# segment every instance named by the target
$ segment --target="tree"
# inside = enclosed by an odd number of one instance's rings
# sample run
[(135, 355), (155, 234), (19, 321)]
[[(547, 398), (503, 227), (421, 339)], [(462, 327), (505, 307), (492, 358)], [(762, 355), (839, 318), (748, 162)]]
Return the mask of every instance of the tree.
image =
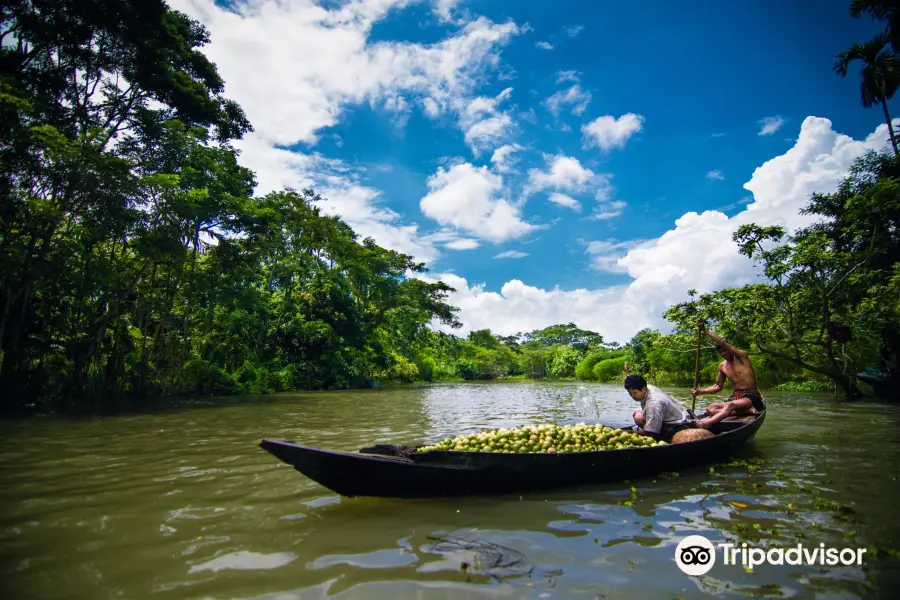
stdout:
[(834, 194), (814, 194), (803, 213), (820, 217), (815, 223), (788, 236), (781, 227), (741, 226), (733, 236), (742, 254), (762, 265), (765, 282), (703, 295), (695, 302), (673, 306), (665, 315), (685, 333), (692, 329), (697, 311), (704, 315), (724, 337), (734, 344), (792, 364), (831, 380), (850, 397), (858, 395), (857, 374), (861, 368), (877, 363), (879, 355), (890, 355), (900, 330), (900, 295), (897, 287), (900, 256), (900, 157), (872, 153), (859, 159)]
[(866, 43), (856, 43), (838, 56), (833, 68), (836, 73), (842, 77), (846, 77), (851, 63), (859, 60), (862, 64), (860, 71), (860, 96), (862, 105), (867, 108), (881, 103), (889, 130), (891, 142), (895, 155), (900, 155), (887, 102), (896, 93), (900, 79), (900, 56), (887, 49), (890, 39), (888, 33), (882, 33)]
[(581, 352), (585, 352), (599, 345), (603, 342), (602, 336), (595, 332), (580, 329), (573, 322), (562, 325), (555, 325), (539, 330), (532, 331), (524, 336), (526, 341), (538, 344), (545, 349), (555, 345), (562, 344), (570, 346)]
[(631, 354), (631, 360), (630, 371), (636, 374), (642, 374), (652, 379), (652, 363), (650, 359), (650, 353), (654, 345), (660, 337), (660, 332), (646, 328), (636, 333), (628, 344)]
[(887, 25), (887, 34), (893, 49), (896, 52), (900, 52), (900, 1), (896, 0), (853, 0), (850, 4), (850, 15), (854, 18), (859, 18), (864, 14), (869, 14), (872, 18), (877, 20), (886, 21)]

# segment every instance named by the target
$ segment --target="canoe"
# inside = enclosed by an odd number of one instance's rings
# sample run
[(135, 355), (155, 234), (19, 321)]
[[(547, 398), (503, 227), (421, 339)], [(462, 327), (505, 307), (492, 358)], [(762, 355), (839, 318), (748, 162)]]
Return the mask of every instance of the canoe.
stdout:
[(726, 419), (713, 426), (714, 437), (683, 443), (638, 448), (555, 454), (509, 454), (437, 451), (415, 454), (415, 446), (379, 445), (363, 448), (356, 452), (326, 450), (301, 445), (289, 440), (266, 438), (259, 443), (263, 449), (319, 484), (346, 497), (419, 498), (511, 493), (589, 485), (640, 477), (712, 463), (732, 455), (753, 438), (764, 422), (766, 410), (757, 416)]

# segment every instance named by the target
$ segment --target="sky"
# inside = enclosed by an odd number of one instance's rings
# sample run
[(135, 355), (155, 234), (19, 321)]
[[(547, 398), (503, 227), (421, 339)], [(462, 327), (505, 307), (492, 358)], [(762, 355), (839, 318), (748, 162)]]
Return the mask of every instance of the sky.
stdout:
[(461, 334), (484, 328), (505, 336), (569, 321), (623, 344), (644, 327), (670, 330), (662, 312), (695, 289), (702, 293), (758, 281), (759, 269), (738, 253), (730, 235), (741, 223), (780, 224), (790, 231), (809, 223), (799, 212), (813, 192), (832, 192), (858, 155), (888, 147), (882, 110), (861, 107), (855, 66), (846, 80), (832, 73), (836, 53), (881, 31), (878, 22), (848, 17), (848, 0), (621, 1), (593, 0), (170, 0), (170, 5), (204, 24), (212, 40), (204, 49), (226, 82), (225, 95), (241, 105), (256, 130), (236, 143), (242, 164), (257, 172), (257, 195), (285, 188), (314, 188), (323, 198), (322, 211), (340, 216), (361, 235), (427, 264), (426, 280), (443, 280), (455, 289), (448, 301), (460, 308)]

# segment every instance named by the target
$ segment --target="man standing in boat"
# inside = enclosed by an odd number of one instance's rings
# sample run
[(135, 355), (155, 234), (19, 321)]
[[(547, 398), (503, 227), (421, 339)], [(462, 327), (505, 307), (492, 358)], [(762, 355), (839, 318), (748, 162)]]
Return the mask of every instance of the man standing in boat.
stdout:
[(719, 402), (709, 405), (703, 418), (696, 421), (697, 425), (704, 428), (731, 416), (747, 416), (759, 414), (765, 407), (762, 397), (757, 388), (756, 376), (747, 352), (735, 347), (719, 336), (706, 329), (704, 320), (700, 319), (698, 323), (699, 329), (714, 341), (716, 350), (724, 360), (719, 364), (717, 381), (712, 387), (691, 390), (692, 395), (714, 394), (722, 390), (726, 379), (730, 380), (733, 388), (731, 397), (725, 402)]

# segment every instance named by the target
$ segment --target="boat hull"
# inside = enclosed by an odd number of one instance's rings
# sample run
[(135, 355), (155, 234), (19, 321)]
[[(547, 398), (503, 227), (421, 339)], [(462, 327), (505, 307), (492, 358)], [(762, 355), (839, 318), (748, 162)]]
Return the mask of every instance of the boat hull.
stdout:
[(765, 419), (765, 411), (753, 420), (707, 439), (663, 446), (562, 454), (507, 454), (456, 452), (430, 452), (403, 458), (400, 454), (401, 446), (383, 446), (374, 454), (325, 450), (300, 445), (288, 440), (266, 438), (259, 444), (262, 448), (316, 482), (345, 497), (423, 498), (512, 493), (597, 484), (639, 477), (711, 463), (731, 456), (753, 438)]

